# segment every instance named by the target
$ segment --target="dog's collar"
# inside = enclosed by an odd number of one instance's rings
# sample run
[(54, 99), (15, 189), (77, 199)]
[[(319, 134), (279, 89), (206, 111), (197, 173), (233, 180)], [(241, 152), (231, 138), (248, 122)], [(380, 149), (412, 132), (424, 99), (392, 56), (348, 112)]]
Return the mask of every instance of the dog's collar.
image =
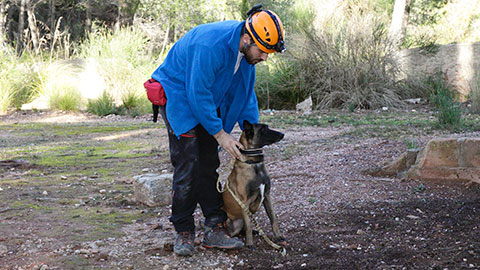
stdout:
[(239, 149), (242, 154), (246, 156), (263, 156), (263, 148), (256, 148), (252, 149)]
[(246, 156), (247, 158), (251, 158), (241, 162), (243, 162), (248, 164), (252, 164), (252, 165), (261, 163), (264, 161), (264, 157), (263, 148), (255, 148), (253, 149), (239, 149), (241, 153), (242, 154)]

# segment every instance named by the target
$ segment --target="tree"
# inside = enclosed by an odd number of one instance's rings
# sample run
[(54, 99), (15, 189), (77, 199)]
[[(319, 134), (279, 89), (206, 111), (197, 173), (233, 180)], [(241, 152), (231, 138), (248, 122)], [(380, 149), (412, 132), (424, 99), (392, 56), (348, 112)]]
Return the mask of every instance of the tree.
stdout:
[(0, 46), (4, 41), (4, 39), (6, 35), (6, 12), (8, 8), (7, 5), (7, 0), (1, 0), (0, 3)]
[(33, 46), (34, 52), (38, 53), (40, 49), (40, 34), (39, 30), (37, 26), (37, 23), (35, 15), (35, 8), (37, 5), (41, 0), (26, 0), (26, 6), (28, 25), (30, 35)]
[(410, 11), (411, 0), (395, 0), (394, 8), (392, 16), (392, 19), (389, 31), (389, 36), (391, 40), (398, 43), (403, 40), (406, 34), (406, 28), (408, 23), (408, 19)]
[(91, 0), (86, 0), (86, 24), (85, 22), (86, 27), (86, 31), (89, 32), (91, 31), (92, 23), (92, 5)]
[(115, 28), (117, 31), (120, 27), (132, 25), (135, 14), (140, 4), (140, 0), (118, 0), (118, 13)]
[(18, 22), (18, 27), (16, 35), (16, 51), (19, 56), (22, 52), (24, 44), (24, 38), (25, 12), (26, 0), (21, 0), (20, 5), (20, 12)]
[(55, 31), (56, 23), (56, 0), (50, 0), (48, 1), (49, 9), (49, 23), (50, 31), (53, 33)]

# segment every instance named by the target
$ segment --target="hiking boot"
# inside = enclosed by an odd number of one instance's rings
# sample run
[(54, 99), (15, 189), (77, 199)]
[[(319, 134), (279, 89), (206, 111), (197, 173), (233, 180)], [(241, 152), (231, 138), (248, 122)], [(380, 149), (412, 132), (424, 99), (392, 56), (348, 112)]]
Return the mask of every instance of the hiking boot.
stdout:
[(174, 253), (181, 256), (192, 256), (194, 252), (194, 248), (195, 232), (187, 231), (185, 232), (181, 232), (177, 233), (177, 235), (174, 247)]
[(226, 233), (226, 229), (223, 223), (212, 226), (214, 227), (205, 226), (205, 232), (203, 241), (202, 245), (207, 248), (235, 249), (242, 248), (244, 244), (242, 241), (235, 237), (231, 237)]

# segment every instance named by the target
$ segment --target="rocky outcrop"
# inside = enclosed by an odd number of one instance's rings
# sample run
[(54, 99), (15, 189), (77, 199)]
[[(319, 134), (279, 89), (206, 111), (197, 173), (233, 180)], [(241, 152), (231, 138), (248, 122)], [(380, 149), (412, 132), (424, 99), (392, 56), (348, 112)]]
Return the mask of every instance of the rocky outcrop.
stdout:
[(163, 206), (171, 204), (171, 187), (173, 176), (173, 174), (156, 174), (151, 173), (135, 176), (134, 177), (134, 195), (135, 201), (145, 204), (149, 206)]
[(464, 138), (456, 139), (434, 139), (428, 142), (424, 149), (417, 157), (416, 162), (412, 168), (408, 172), (408, 179), (435, 180), (465, 180), (474, 181), (480, 183), (480, 138)]
[(397, 159), (379, 168), (367, 172), (374, 176), (394, 176), (411, 179), (426, 180), (463, 180), (472, 181), (480, 183), (480, 138), (440, 138), (430, 140), (423, 149), (409, 150)]

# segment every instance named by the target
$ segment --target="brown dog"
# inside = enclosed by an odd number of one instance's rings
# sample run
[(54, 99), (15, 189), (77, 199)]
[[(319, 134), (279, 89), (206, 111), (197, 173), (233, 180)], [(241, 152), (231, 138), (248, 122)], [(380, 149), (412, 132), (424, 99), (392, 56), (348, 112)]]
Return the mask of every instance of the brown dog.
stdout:
[[(244, 161), (236, 160), (232, 171), (228, 178), (228, 186), (231, 190), (249, 209), (252, 213), (256, 213), (259, 209), (262, 203), (270, 220), (275, 239), (282, 242), (283, 238), (280, 234), (276, 217), (273, 210), (270, 194), (270, 180), (263, 161), (263, 151), (262, 147), (268, 145), (278, 142), (284, 137), (283, 133), (269, 129), (267, 125), (263, 124), (251, 124), (247, 121), (244, 121), (244, 130), (240, 138), (240, 143), (245, 147), (242, 151)], [(227, 226), (232, 237), (237, 234), (243, 229), (245, 229), (246, 239), (246, 246), (253, 246), (252, 226), (249, 217), (241, 207), (235, 200), (229, 191), (223, 192), (224, 209), (228, 215)]]

